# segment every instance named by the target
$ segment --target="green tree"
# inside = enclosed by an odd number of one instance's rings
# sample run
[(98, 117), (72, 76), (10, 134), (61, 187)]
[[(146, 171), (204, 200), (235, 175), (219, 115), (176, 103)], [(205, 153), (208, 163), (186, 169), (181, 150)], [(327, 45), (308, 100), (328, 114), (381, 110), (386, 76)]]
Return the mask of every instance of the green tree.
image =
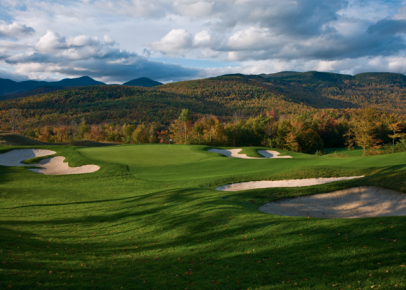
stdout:
[(9, 112), (9, 118), (11, 125), (12, 123), (13, 128), (13, 132), (17, 131), (16, 130), (16, 126), (19, 124), (22, 117), (21, 110), (17, 109), (10, 109)]
[(318, 150), (323, 148), (323, 142), (319, 135), (311, 129), (298, 133), (297, 140), (303, 153), (313, 153), (317, 151)]
[(367, 119), (361, 119), (361, 120), (353, 124), (354, 140), (357, 145), (363, 148), (363, 154), (365, 157), (366, 153), (366, 149), (371, 146), (373, 145), (374, 139), (376, 135), (375, 132), (375, 125)]
[(180, 120), (184, 123), (184, 127), (185, 139), (184, 144), (186, 144), (187, 136), (187, 123), (191, 118), (191, 114), (190, 110), (186, 109), (182, 109), (182, 111), (179, 117), (179, 121)]
[(394, 153), (395, 141), (396, 138), (400, 138), (402, 135), (399, 133), (402, 131), (402, 127), (400, 122), (395, 122), (397, 123), (390, 124), (388, 125), (389, 129), (389, 130), (393, 132), (393, 134), (389, 134), (388, 137), (391, 138), (392, 138), (392, 153)]
[(87, 125), (84, 121), (82, 122), (81, 122), (78, 128), (78, 133), (77, 131), (78, 136), (82, 139), (84, 138), (86, 133), (90, 133), (90, 129), (89, 125)]
[(199, 146), (200, 144), (202, 134), (203, 136), (204, 131), (204, 127), (199, 124), (198, 124), (194, 126), (193, 131), (198, 137), (199, 141)]
[(297, 141), (296, 137), (291, 131), (285, 138), (286, 146), (285, 144), (285, 149), (291, 151), (298, 152), (300, 151), (300, 147), (298, 142)]
[(147, 126), (144, 124), (140, 124), (142, 125), (138, 125), (136, 129), (133, 131), (132, 136), (133, 139), (135, 143), (141, 144), (144, 143), (149, 143), (149, 134)]
[(216, 123), (216, 119), (213, 115), (209, 115), (204, 118), (204, 123), (206, 127), (207, 130), (209, 131), (210, 145), (212, 145), (212, 130), (214, 126)]
[(129, 143), (131, 142), (132, 133), (134, 132), (135, 128), (135, 126), (134, 125), (130, 125), (124, 124), (121, 129), (121, 133), (123, 134), (124, 138), (124, 143), (128, 144)]

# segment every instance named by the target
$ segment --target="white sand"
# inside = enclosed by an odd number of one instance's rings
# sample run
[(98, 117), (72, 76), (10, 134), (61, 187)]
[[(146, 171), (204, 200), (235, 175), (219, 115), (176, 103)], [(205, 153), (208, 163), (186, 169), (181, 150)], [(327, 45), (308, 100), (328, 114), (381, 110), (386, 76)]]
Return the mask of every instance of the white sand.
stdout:
[(265, 157), (249, 157), (245, 154), (237, 154), (243, 149), (230, 149), (226, 150), (222, 149), (211, 149), (207, 151), (210, 152), (222, 154), (228, 157), (236, 158), (251, 159), (259, 159), (280, 158), (293, 158), (290, 156), (278, 156), (280, 153), (276, 151), (268, 150), (258, 150), (258, 153), (264, 156)]
[(266, 204), (259, 207), (260, 211), (271, 214), (283, 216), (293, 216), (323, 218), (356, 218), (386, 216), (401, 216), (406, 215), (406, 194), (391, 190), (367, 186), (363, 186), (334, 192), (309, 196), (286, 199)]
[(59, 157), (48, 158), (43, 160), (38, 164), (34, 165), (37, 167), (43, 167), (40, 169), (29, 169), (29, 170), (40, 174), (51, 175), (58, 175), (79, 174), (83, 174), (90, 173), (98, 171), (100, 167), (96, 165), (88, 165), (77, 167), (69, 167), (68, 164), (63, 162), (66, 157), (57, 156)]
[(255, 189), (266, 188), (289, 187), (300, 187), (317, 185), (340, 181), (348, 180), (352, 179), (361, 178), (365, 176), (357, 176), (355, 177), (349, 177), (327, 178), (321, 178), (299, 179), (286, 180), (272, 181), (257, 181), (245, 182), (241, 183), (229, 184), (217, 187), (216, 190), (223, 191), (237, 191)]
[(83, 174), (95, 172), (101, 168), (95, 165), (88, 165), (77, 167), (69, 167), (68, 164), (63, 162), (66, 157), (59, 157), (61, 156), (49, 158), (43, 160), (38, 164), (22, 164), (21, 161), (22, 161), (36, 157), (46, 156), (55, 154), (56, 152), (48, 150), (30, 149), (20, 149), (16, 150), (10, 151), (0, 155), (0, 165), (5, 166), (20, 166), (43, 167), (39, 169), (28, 169), (31, 171), (42, 174), (49, 175)]
[(30, 149), (17, 149), (19, 150), (15, 150), (9, 151), (3, 154), (0, 154), (0, 165), (3, 166), (34, 166), (32, 165), (22, 164), (21, 161), (27, 160), (35, 157), (39, 157), (51, 155), (55, 154), (56, 152), (50, 150)]

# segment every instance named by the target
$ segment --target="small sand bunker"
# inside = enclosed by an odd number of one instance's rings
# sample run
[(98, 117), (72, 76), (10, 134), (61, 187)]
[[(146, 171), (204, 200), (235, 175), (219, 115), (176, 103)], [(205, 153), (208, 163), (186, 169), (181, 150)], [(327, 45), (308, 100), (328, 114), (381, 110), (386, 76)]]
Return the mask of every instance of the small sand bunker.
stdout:
[(39, 174), (52, 175), (83, 174), (98, 171), (101, 167), (94, 165), (88, 165), (77, 167), (69, 167), (68, 164), (63, 162), (65, 158), (60, 156), (56, 157), (48, 158), (41, 161), (37, 164), (24, 164), (20, 162), (22, 161), (36, 157), (46, 156), (55, 154), (56, 152), (48, 150), (30, 149), (19, 149), (0, 154), (0, 165), (5, 166), (21, 166), (42, 167), (38, 169), (28, 169)]
[(65, 157), (58, 156), (58, 157), (49, 158), (42, 160), (39, 164), (33, 165), (37, 167), (43, 167), (40, 169), (29, 169), (29, 170), (40, 174), (51, 175), (59, 175), (78, 174), (82, 174), (91, 173), (99, 170), (101, 167), (94, 165), (88, 165), (77, 167), (69, 167), (68, 164), (63, 162)]
[(313, 217), (318, 218), (357, 218), (387, 216), (401, 216), (406, 215), (406, 194), (391, 190), (367, 186), (363, 186), (334, 192), (309, 196), (292, 198), (266, 204), (259, 207), (260, 211), (271, 214), (283, 216)]
[(255, 189), (266, 188), (289, 187), (300, 187), (317, 185), (340, 181), (348, 180), (365, 177), (363, 176), (357, 176), (355, 177), (349, 177), (327, 178), (321, 178), (299, 179), (286, 180), (272, 181), (257, 181), (245, 182), (241, 183), (229, 184), (217, 187), (216, 190), (223, 191), (237, 191)]
[(37, 157), (41, 157), (55, 154), (56, 152), (50, 150), (32, 149), (17, 149), (19, 150), (15, 150), (9, 151), (3, 154), (0, 154), (0, 165), (3, 166), (31, 166), (33, 165), (22, 164), (21, 161), (22, 161)]
[(210, 152), (222, 154), (228, 157), (236, 158), (251, 159), (259, 159), (280, 158), (293, 158), (290, 156), (278, 156), (280, 153), (276, 151), (268, 150), (258, 150), (258, 153), (264, 156), (265, 157), (249, 157), (245, 154), (237, 154), (243, 149), (230, 149), (226, 150), (220, 149), (211, 149), (207, 151)]

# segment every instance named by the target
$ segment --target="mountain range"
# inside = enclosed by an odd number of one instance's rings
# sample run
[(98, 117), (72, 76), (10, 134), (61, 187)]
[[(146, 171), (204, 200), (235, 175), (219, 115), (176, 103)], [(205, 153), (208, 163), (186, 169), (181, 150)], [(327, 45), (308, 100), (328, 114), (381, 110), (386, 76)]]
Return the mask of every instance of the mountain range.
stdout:
[[(267, 112), (276, 108), (282, 114), (291, 114), (316, 109), (335, 109), (358, 108), (372, 106), (391, 113), (406, 114), (406, 75), (391, 73), (364, 73), (353, 76), (349, 75), (312, 71), (303, 73), (289, 71), (272, 74), (248, 75), (239, 74), (227, 75), (211, 78), (162, 84), (146, 78), (142, 78), (128, 82), (123, 85), (94, 85), (95, 81), (89, 78), (81, 78), (81, 82), (76, 83), (72, 80), (51, 83), (55, 86), (38, 87), (33, 90), (11, 95), (0, 96), (0, 110), (7, 110), (14, 107), (36, 109), (47, 108), (46, 114), (58, 111), (60, 113), (73, 109), (71, 102), (80, 103), (82, 114), (92, 115), (90, 119), (100, 121), (111, 120), (122, 121), (123, 117), (117, 116), (128, 116), (127, 122), (167, 122), (175, 118), (181, 108), (188, 108), (197, 114), (213, 114), (226, 118), (232, 116), (234, 112), (240, 111), (247, 116), (253, 116)], [(30, 96), (30, 107), (23, 102), (7, 102), (7, 99), (17, 99)], [(62, 103), (56, 106), (61, 96), (73, 99), (67, 103)], [(76, 86), (65, 88), (66, 84), (76, 84)]]
[[(12, 99), (29, 96), (41, 94), (57, 90), (59, 90), (71, 87), (80, 87), (89, 86), (106, 85), (105, 83), (97, 81), (87, 76), (77, 78), (69, 79), (64, 79), (60, 81), (53, 82), (39, 81), (28, 81), (16, 82), (9, 79), (0, 79), (0, 100)], [(135, 79), (122, 85), (131, 86), (151, 87), (163, 84), (144, 77), (142, 78)]]

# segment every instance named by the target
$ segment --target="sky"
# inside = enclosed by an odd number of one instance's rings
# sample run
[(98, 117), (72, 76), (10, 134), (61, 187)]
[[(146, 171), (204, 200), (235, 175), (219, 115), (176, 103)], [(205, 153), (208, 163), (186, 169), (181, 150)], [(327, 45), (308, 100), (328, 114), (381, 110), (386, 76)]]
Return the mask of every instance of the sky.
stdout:
[(28, 80), (55, 80), (85, 76), (108, 83), (121, 83), (140, 77), (146, 77), (163, 82), (169, 82), (210, 77), (232, 73), (257, 74), (284, 71), (308, 71), (312, 70), (350, 74), (365, 72), (385, 72), (406, 73), (406, 1), (398, 0), (188, 0), (0, 0), (0, 77), (17, 81)]

